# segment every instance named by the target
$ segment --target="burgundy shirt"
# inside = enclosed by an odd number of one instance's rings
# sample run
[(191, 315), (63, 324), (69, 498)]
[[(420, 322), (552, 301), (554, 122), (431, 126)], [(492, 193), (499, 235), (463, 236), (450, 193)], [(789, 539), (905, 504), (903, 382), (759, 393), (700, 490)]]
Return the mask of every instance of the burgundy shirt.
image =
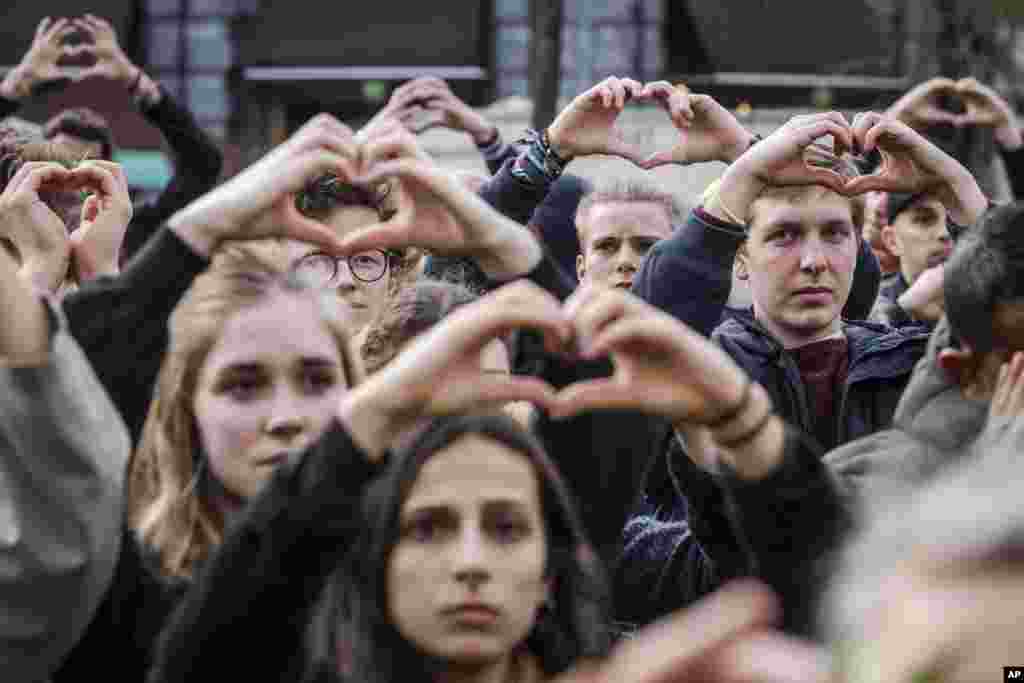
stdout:
[(814, 422), (814, 434), (823, 448), (827, 450), (835, 447), (838, 436), (836, 429), (838, 421), (835, 415), (848, 372), (849, 363), (848, 340), (844, 336), (815, 342), (789, 351), (796, 363), (805, 386), (807, 398)]

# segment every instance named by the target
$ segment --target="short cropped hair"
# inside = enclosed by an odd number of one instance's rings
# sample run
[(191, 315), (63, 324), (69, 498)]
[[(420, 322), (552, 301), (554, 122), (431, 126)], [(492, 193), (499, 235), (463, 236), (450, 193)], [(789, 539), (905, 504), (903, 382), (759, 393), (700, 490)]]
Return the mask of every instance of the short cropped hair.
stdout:
[(648, 202), (663, 205), (672, 227), (681, 224), (683, 217), (683, 210), (676, 198), (652, 185), (633, 181), (624, 182), (620, 181), (608, 186), (596, 188), (583, 196), (578, 205), (576, 215), (576, 226), (581, 245), (586, 241), (583, 232), (587, 214), (593, 207), (599, 204), (615, 202)]
[(944, 290), (947, 317), (953, 333), (958, 340), (966, 342), (976, 351), (984, 353), (992, 349), (996, 344), (994, 318), (998, 304), (1024, 299), (1024, 201), (992, 208), (974, 228), (965, 232), (945, 267)]
[(106, 119), (94, 110), (84, 107), (62, 110), (43, 125), (43, 134), (45, 138), (51, 139), (62, 133), (92, 142), (99, 143), (101, 147), (100, 158), (109, 161), (113, 159), (114, 145), (113, 133)]

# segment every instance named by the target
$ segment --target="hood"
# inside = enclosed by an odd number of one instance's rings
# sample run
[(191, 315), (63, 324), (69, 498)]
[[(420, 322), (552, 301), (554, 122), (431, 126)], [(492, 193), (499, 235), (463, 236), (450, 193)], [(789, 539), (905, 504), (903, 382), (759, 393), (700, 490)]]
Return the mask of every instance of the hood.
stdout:
[(942, 350), (951, 346), (951, 336), (948, 321), (943, 317), (930, 337), (925, 356), (916, 364), (911, 378), (894, 414), (894, 425), (942, 449), (955, 449), (975, 439), (984, 426), (988, 407), (987, 402), (969, 400), (964, 397), (958, 384), (950, 378), (938, 363), (938, 355)]

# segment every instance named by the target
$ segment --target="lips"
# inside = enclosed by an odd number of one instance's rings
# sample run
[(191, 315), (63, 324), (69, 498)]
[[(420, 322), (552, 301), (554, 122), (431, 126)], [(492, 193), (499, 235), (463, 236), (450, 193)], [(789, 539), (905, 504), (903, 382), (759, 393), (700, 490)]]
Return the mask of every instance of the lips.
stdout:
[(827, 288), (815, 287), (809, 287), (796, 290), (794, 294), (798, 296), (831, 296), (832, 290)]
[(472, 602), (461, 604), (444, 609), (441, 614), (457, 623), (474, 626), (485, 626), (494, 622), (499, 618), (500, 614), (499, 610), (491, 606), (481, 603)]
[(275, 467), (284, 463), (291, 457), (291, 453), (287, 452), (279, 452), (265, 458), (263, 458), (257, 461), (257, 465)]

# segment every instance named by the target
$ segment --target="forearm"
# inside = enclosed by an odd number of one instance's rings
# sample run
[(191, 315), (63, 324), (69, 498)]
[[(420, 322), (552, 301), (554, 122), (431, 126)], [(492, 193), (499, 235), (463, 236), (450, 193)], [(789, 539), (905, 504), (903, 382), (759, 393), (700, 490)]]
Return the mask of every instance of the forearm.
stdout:
[(733, 262), (737, 251), (745, 237), (742, 226), (716, 220), (698, 210), (691, 213), (686, 223), (675, 230), (671, 236), (655, 245), (644, 260), (634, 281), (633, 292), (649, 303), (667, 312), (705, 336), (709, 336), (720, 321), (731, 287)]
[(19, 680), (46, 680), (87, 630), (114, 577), (121, 537), (124, 472), (131, 449), (126, 431), (87, 361), (54, 314), (54, 332), (45, 364), (33, 367), (0, 367), (0, 383), (4, 399), (0, 405), (0, 477), (5, 489), (2, 534), (8, 540), (0, 554), (5, 569), (0, 584), (0, 617), (5, 625), (0, 634), (0, 654), (6, 673)]
[(152, 390), (167, 344), (167, 322), (174, 308), (195, 279), (208, 265), (208, 260), (195, 252), (171, 231), (163, 228), (126, 266), (118, 277), (93, 280), (62, 300), (62, 307), (68, 317), (71, 332), (83, 349), (128, 424), (133, 437), (139, 435), (151, 398)]
[(0, 249), (0, 317), (5, 323), (0, 328), (0, 358), (9, 364), (34, 364), (42, 361), (49, 348), (51, 330), (49, 317), (44, 305), (32, 288), (18, 272), (18, 268), (10, 254), (4, 249)]
[(760, 478), (752, 479), (726, 467), (722, 477), (736, 525), (754, 559), (757, 577), (767, 582), (783, 600), (785, 629), (805, 635), (810, 634), (817, 596), (825, 581), (825, 561), (839, 546), (852, 526), (852, 517), (839, 494), (817, 448), (795, 429), (787, 427), (784, 437), (784, 456), (780, 464)]
[(151, 682), (190, 681), (202, 673), (217, 670), (223, 661), (235, 661), (233, 673), (243, 679), (260, 680), (269, 672), (284, 673), (296, 655), (302, 655), (302, 643), (313, 604), (362, 531), (361, 492), (377, 471), (339, 422), (334, 424), (316, 445), (306, 451), (295, 464), (283, 465), (247, 510), (245, 518), (233, 528), (169, 622), (157, 650)]

